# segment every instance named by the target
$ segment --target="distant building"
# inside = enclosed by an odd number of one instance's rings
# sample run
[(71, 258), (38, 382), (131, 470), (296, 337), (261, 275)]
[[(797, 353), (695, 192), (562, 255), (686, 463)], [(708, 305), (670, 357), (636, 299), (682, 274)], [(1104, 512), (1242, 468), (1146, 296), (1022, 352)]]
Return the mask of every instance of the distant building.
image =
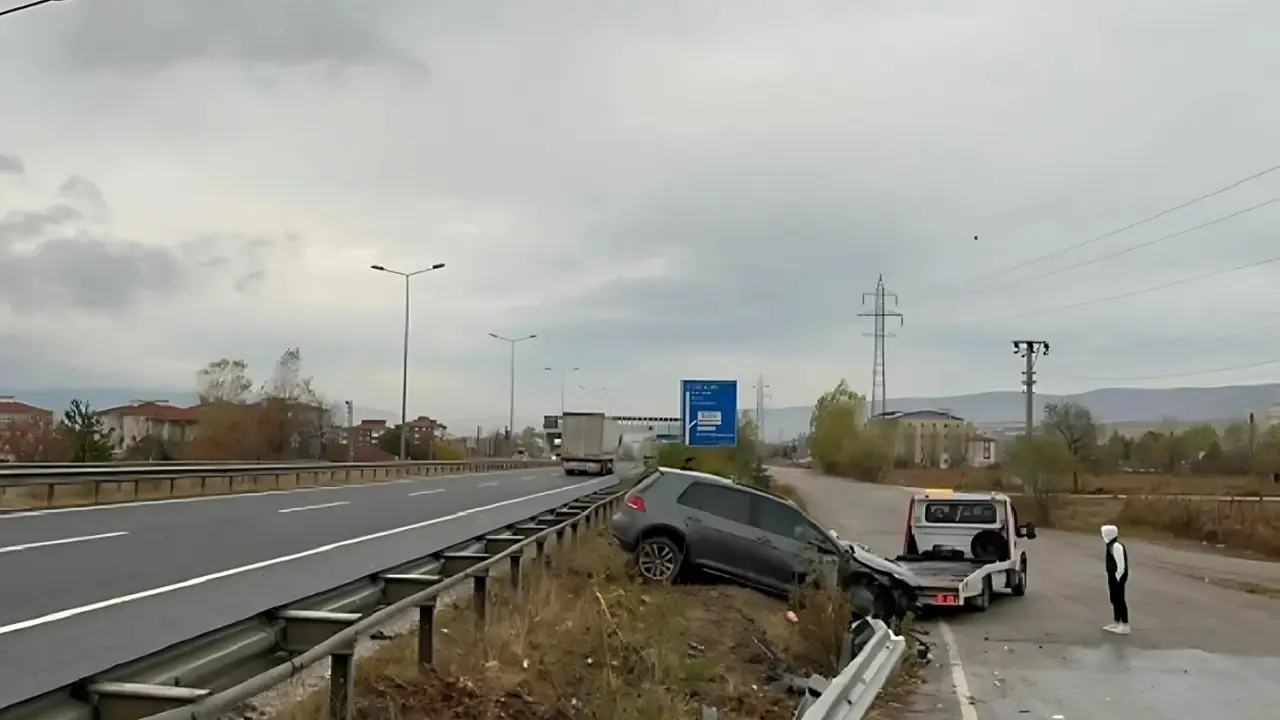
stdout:
[(441, 438), (447, 430), (447, 426), (437, 420), (421, 414), (415, 419), (408, 422), (408, 436), (411, 443), (428, 443), (437, 438)]
[(35, 406), (22, 402), (11, 396), (0, 396), (0, 427), (14, 423), (28, 422), (40, 420), (52, 422), (54, 418), (53, 411)]
[(108, 433), (113, 450), (119, 452), (147, 438), (151, 438), (173, 443), (181, 443), (190, 438), (199, 416), (196, 407), (183, 407), (172, 405), (166, 400), (147, 400), (96, 412)]
[(911, 411), (889, 411), (872, 416), (871, 423), (893, 422), (896, 426), (894, 441), (894, 455), (896, 459), (918, 466), (946, 468), (955, 465), (966, 465), (972, 467), (985, 467), (997, 462), (997, 441), (968, 421), (944, 409)]
[(11, 396), (0, 396), (0, 460), (11, 461), (16, 460), (17, 456), (9, 452), (11, 445), (5, 435), (11, 426), (40, 422), (52, 424), (54, 420), (54, 412), (49, 410), (22, 402)]

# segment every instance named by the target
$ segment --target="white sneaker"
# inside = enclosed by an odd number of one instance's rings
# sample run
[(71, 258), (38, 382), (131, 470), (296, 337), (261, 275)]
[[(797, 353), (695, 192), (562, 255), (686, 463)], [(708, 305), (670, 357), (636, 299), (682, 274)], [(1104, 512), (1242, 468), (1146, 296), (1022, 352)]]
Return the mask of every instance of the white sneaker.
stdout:
[(1107, 632), (1118, 633), (1121, 624), (1113, 622), (1102, 627), (1102, 629)]
[(1130, 634), (1130, 628), (1129, 624), (1125, 623), (1120, 623), (1113, 632), (1117, 634), (1124, 635)]

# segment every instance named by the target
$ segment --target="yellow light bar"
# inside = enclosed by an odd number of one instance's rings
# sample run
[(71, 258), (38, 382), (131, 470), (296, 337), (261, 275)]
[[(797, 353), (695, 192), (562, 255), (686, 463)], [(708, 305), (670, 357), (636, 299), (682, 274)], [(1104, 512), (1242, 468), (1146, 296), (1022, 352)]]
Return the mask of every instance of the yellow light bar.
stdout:
[(955, 492), (953, 489), (945, 488), (937, 488), (933, 489), (926, 489), (925, 492), (926, 493), (947, 494)]

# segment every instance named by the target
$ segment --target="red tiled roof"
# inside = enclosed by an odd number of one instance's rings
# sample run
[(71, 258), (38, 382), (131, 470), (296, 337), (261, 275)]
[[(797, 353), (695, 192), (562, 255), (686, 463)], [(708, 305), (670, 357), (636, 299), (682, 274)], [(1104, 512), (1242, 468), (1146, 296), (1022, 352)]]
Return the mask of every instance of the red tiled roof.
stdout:
[(0, 414), (11, 415), (30, 415), (51, 416), (54, 412), (19, 401), (10, 396), (0, 396)]
[(198, 413), (195, 407), (180, 407), (172, 405), (164, 401), (147, 401), (108, 409), (97, 413), (104, 415), (108, 414), (137, 417), (168, 422), (194, 422), (198, 420)]

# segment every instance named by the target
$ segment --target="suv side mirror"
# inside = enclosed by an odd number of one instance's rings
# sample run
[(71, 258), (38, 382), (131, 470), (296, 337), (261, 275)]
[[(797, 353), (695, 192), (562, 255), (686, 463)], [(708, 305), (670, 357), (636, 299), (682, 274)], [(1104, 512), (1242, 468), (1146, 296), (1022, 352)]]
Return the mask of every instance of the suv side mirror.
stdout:
[(1036, 539), (1036, 529), (1034, 523), (1026, 523), (1016, 528), (1016, 536), (1029, 539)]

